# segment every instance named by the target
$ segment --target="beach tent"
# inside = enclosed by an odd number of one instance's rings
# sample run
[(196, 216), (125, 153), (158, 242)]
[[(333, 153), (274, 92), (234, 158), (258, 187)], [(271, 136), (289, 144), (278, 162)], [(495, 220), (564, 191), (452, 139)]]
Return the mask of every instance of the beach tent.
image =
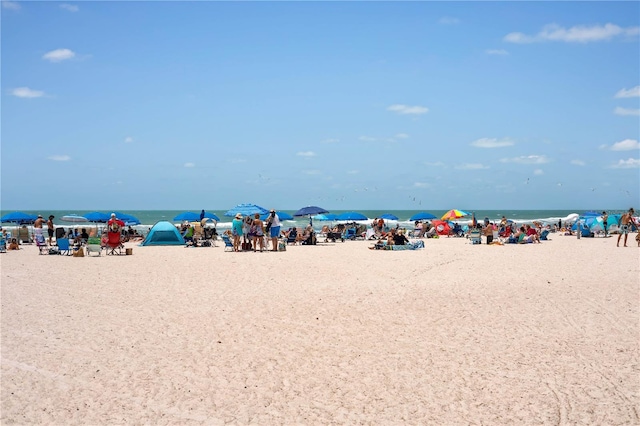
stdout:
[(158, 221), (151, 229), (145, 239), (141, 244), (142, 246), (157, 245), (184, 245), (185, 241), (173, 224), (167, 221)]
[(451, 229), (448, 222), (440, 220), (432, 220), (432, 224), (435, 228), (438, 235), (449, 235), (451, 231)]

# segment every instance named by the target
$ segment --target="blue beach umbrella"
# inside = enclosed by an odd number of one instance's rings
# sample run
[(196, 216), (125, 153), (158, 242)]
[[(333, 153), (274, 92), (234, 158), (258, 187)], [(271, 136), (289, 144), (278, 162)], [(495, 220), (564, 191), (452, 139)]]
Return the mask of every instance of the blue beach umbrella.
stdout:
[(262, 207), (254, 204), (240, 204), (229, 210), (224, 214), (225, 216), (232, 217), (239, 213), (245, 216), (249, 215), (253, 215), (257, 213), (261, 215), (264, 214), (269, 213), (269, 211)]
[(316, 206), (309, 206), (299, 209), (296, 213), (295, 211), (294, 216), (311, 216), (321, 214), (329, 213), (329, 211), (323, 208)]
[(346, 213), (339, 214), (337, 218), (337, 220), (346, 221), (357, 221), (368, 220), (368, 218), (364, 215), (360, 213), (356, 212), (344, 212)]
[(436, 219), (436, 216), (430, 213), (426, 212), (421, 212), (416, 214), (415, 214), (409, 219), (410, 221), (425, 220)]
[(0, 222), (5, 223), (28, 224), (32, 224), (38, 219), (36, 215), (27, 214), (22, 212), (15, 212), (4, 215), (0, 218)]
[(98, 212), (93, 212), (83, 215), (89, 222), (100, 223), (105, 223), (109, 221), (110, 217), (110, 215), (106, 213)]
[(336, 214), (328, 213), (326, 214), (319, 214), (312, 217), (315, 219), (321, 221), (332, 221), (337, 220), (338, 215)]
[(141, 223), (138, 218), (134, 216), (122, 213), (123, 212), (117, 212), (117, 211), (113, 213), (115, 213), (117, 218), (118, 219), (126, 223), (124, 224), (127, 225), (138, 225)]
[(174, 217), (173, 220), (182, 222), (183, 221), (199, 221), (200, 219), (200, 214), (199, 214), (192, 212), (184, 212)]
[(388, 213), (381, 215), (380, 218), (388, 220), (397, 220), (400, 219), (396, 216), (392, 214)]
[[(276, 211), (276, 215), (277, 214), (279, 219), (282, 220), (293, 220), (293, 216), (285, 212), (280, 211)], [(267, 213), (262, 215), (261, 214), (261, 219), (264, 220), (266, 220), (270, 214), (271, 213)]]

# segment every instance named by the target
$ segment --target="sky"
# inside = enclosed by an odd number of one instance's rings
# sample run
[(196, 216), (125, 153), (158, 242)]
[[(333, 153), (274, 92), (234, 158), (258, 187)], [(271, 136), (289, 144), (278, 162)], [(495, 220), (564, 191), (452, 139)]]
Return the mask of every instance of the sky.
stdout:
[(367, 209), (626, 209), (640, 204), (640, 2), (294, 2), (29, 2), (3, 1), (1, 9), (1, 210), (160, 210), (224, 210), (244, 202), (290, 211), (311, 204), (334, 210)]

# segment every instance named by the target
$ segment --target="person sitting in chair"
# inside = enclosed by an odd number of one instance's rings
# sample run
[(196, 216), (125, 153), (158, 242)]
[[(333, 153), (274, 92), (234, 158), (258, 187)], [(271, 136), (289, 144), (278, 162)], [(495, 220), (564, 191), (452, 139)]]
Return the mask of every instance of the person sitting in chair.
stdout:
[(7, 247), (7, 250), (19, 250), (20, 248), (18, 243), (17, 238), (12, 238), (10, 242)]
[(192, 242), (193, 240), (194, 232), (194, 228), (188, 223), (186, 226), (186, 228), (183, 234), (183, 238), (185, 241), (186, 242)]
[(312, 226), (308, 225), (305, 230), (302, 236), (302, 244), (305, 245), (315, 245), (317, 241), (316, 240), (316, 236)]

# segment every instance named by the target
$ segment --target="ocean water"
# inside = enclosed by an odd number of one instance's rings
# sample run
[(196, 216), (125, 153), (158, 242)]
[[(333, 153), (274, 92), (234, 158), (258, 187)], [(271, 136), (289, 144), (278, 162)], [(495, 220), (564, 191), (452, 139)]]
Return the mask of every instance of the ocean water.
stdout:
[[(499, 221), (503, 216), (518, 223), (529, 223), (536, 221), (552, 224), (564, 219), (571, 214), (582, 214), (584, 210), (464, 210), (473, 213), (478, 221), (483, 221), (486, 216), (491, 222)], [(185, 211), (173, 210), (122, 210), (122, 213), (133, 215), (140, 220), (141, 225), (133, 227), (144, 233), (157, 222), (163, 220), (178, 223), (172, 219)], [(400, 227), (412, 228), (414, 223), (408, 219), (421, 210), (355, 210), (369, 218), (369, 222), (380, 215), (387, 213), (393, 214), (399, 218), (397, 222)], [(31, 214), (42, 214), (45, 218), (52, 214), (56, 217), (54, 221), (56, 226), (67, 227), (71, 226), (79, 228), (96, 225), (89, 223), (71, 223), (60, 220), (62, 216), (73, 214), (82, 215), (96, 210), (61, 211), (57, 210), (40, 210), (36, 211), (22, 211)], [(309, 222), (309, 217), (297, 217), (292, 221), (282, 221), (282, 228), (306, 226)], [(222, 220), (216, 225), (220, 228), (230, 227), (232, 217), (223, 216), (226, 211), (211, 210)], [(447, 212), (444, 210), (429, 210), (428, 212), (439, 218)], [(323, 225), (332, 223), (313, 220), (314, 228), (319, 230)], [(471, 217), (464, 217), (456, 221), (462, 225), (467, 224), (471, 221)], [(337, 210), (330, 213), (339, 214), (350, 210)], [(12, 211), (1, 211), (0, 215), (4, 215)], [(610, 214), (622, 212), (610, 210)], [(283, 210), (293, 215), (294, 211)], [(8, 226), (12, 224), (2, 224)]]

